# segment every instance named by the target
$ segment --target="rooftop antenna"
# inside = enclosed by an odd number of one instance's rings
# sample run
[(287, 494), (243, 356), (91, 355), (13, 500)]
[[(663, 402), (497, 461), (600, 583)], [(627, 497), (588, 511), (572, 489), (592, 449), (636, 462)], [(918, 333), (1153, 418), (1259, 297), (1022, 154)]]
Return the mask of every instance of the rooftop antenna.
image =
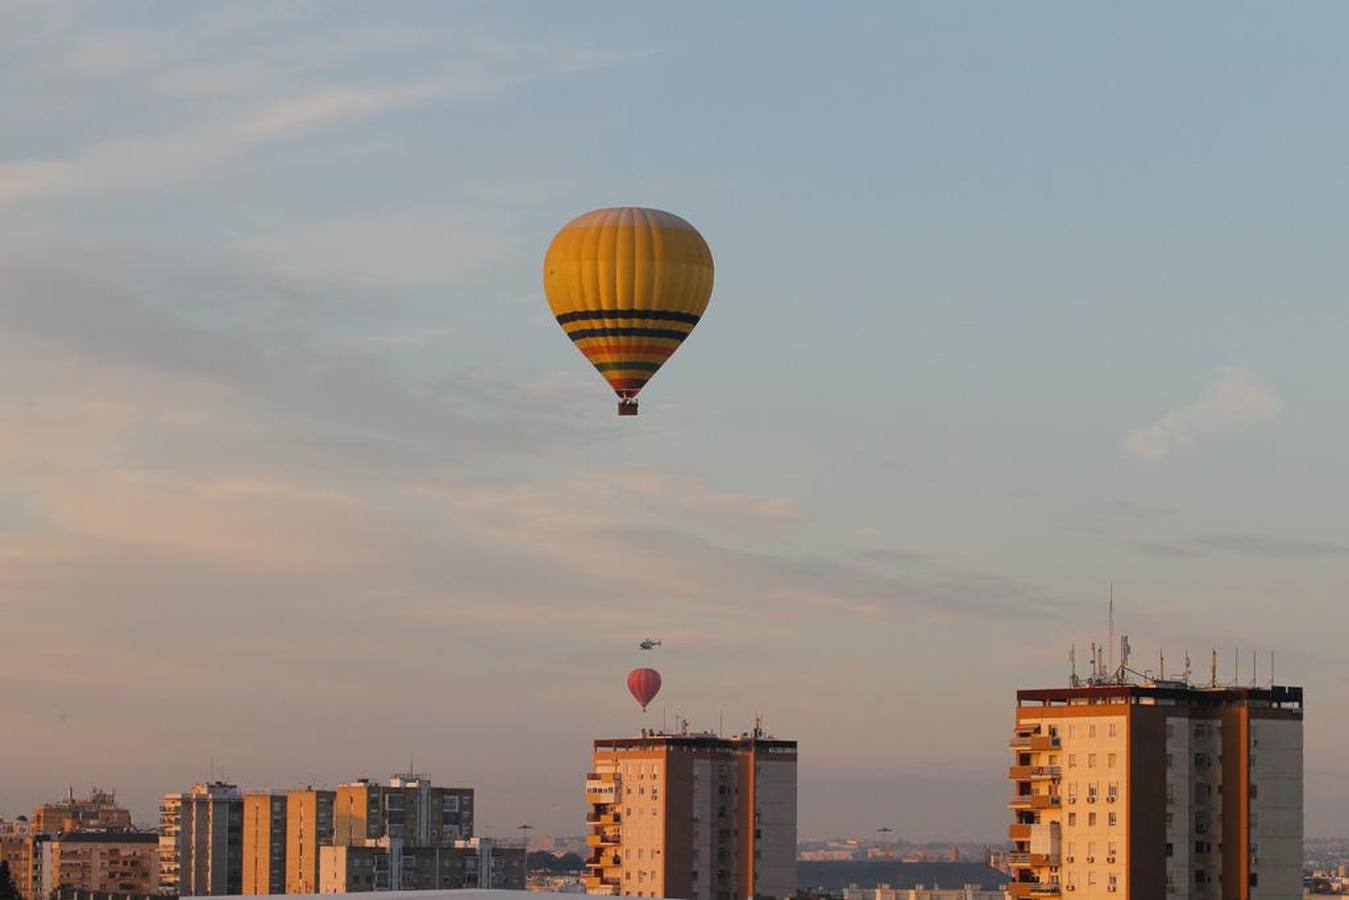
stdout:
[(1070, 684), (1073, 688), (1079, 686), (1079, 679), (1076, 672), (1075, 645), (1071, 645), (1070, 648), (1069, 658), (1071, 671), (1070, 680)]
[(1184, 675), (1183, 679), (1187, 686), (1190, 682), (1191, 674), (1191, 661), (1187, 650), (1184, 657), (1185, 661)]
[(1164, 648), (1159, 651), (1159, 672), (1158, 681), (1165, 681), (1165, 654)]
[(1111, 676), (1114, 677), (1114, 612), (1113, 589), (1113, 580), (1109, 585), (1108, 639), (1107, 646), (1108, 662)]
[(1211, 652), (1211, 687), (1216, 687), (1217, 667), (1217, 658), (1216, 647)]
[(1116, 680), (1121, 683), (1125, 682), (1131, 650), (1127, 635), (1121, 635), (1120, 644), (1120, 663), (1117, 671)]
[(1258, 662), (1257, 651), (1253, 648), (1252, 655), (1252, 687), (1258, 686)]
[(1235, 668), (1233, 686), (1239, 686), (1241, 682), (1240, 673), (1240, 657), (1239, 648), (1234, 648), (1234, 664)]
[(1272, 688), (1274, 682), (1274, 651), (1270, 650), (1269, 683)]

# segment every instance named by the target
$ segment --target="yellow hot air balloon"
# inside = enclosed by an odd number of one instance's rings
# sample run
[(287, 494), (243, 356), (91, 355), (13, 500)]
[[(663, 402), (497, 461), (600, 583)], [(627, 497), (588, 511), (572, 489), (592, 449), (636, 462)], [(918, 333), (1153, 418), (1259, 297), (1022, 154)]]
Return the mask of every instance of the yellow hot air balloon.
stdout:
[(637, 394), (680, 345), (702, 317), (712, 293), (714, 269), (711, 253), (702, 236), (685, 219), (661, 210), (633, 207), (595, 209), (571, 221), (557, 233), (546, 253), (543, 269), (545, 293), (554, 316), (572, 341), (615, 390), (619, 398), (619, 415), (637, 415)]

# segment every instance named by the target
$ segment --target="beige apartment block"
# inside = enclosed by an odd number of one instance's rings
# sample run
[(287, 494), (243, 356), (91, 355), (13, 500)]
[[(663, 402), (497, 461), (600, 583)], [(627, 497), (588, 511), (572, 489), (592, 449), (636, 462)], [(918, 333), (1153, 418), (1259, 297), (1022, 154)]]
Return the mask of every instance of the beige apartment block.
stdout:
[(456, 840), (472, 837), (474, 829), (474, 792), (471, 788), (435, 787), (426, 774), (407, 773), (394, 775), (384, 785), (365, 778), (337, 787), (334, 809), (334, 843), (340, 845), (359, 845), (367, 841), (389, 838), (410, 846), (451, 847)]
[(92, 788), (89, 797), (76, 798), (72, 790), (66, 798), (55, 802), (41, 804), (33, 808), (29, 818), (30, 826), (34, 832), (54, 834), (88, 830), (133, 830), (130, 811), (116, 804), (115, 792)]
[(1018, 691), (1010, 777), (1012, 784), (1012, 898), (1069, 896), (1075, 900), (1294, 900), (1301, 897), (1302, 815), (1302, 688), (1196, 687), (1181, 681), (1113, 681), (1059, 689)]
[(285, 893), (311, 894), (319, 892), (320, 847), (333, 844), (335, 791), (308, 788), (289, 791), (286, 800)]
[(242, 893), (249, 895), (285, 894), (286, 886), (287, 814), (288, 798), (284, 792), (246, 792), (243, 802), (243, 818)]
[(375, 891), (454, 890), (466, 888), (524, 890), (526, 886), (526, 860), (523, 842), (472, 838), (457, 841), (451, 846), (395, 847), (396, 841), (383, 839), (359, 846), (341, 845), (321, 848), (320, 881), (322, 893), (342, 893)]
[(585, 882), (589, 894), (685, 898), (689, 900), (743, 900), (747, 898), (786, 898), (795, 895), (797, 742), (770, 738), (757, 727), (754, 732), (731, 738), (705, 733), (644, 733), (638, 738), (595, 741), (592, 768), (586, 780), (590, 854)]
[(239, 894), (242, 888), (242, 818), (243, 800), (236, 785), (216, 781), (195, 784), (188, 792), (163, 795), (160, 807), (159, 842), (159, 894), (197, 896)]
[(53, 837), (49, 844), (49, 866), (43, 877), (44, 896), (62, 888), (98, 893), (147, 895), (155, 893), (158, 882), (158, 835), (149, 832), (113, 831), (104, 832), (84, 831), (64, 834)]

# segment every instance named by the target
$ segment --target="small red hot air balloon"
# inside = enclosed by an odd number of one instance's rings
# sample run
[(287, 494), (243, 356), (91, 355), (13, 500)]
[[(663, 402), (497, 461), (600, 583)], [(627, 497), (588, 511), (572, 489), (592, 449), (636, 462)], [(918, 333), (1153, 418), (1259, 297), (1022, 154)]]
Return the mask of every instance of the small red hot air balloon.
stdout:
[(632, 670), (628, 675), (627, 680), (628, 688), (633, 697), (641, 704), (643, 712), (660, 690), (661, 684), (661, 676), (656, 670), (649, 668), (640, 668)]

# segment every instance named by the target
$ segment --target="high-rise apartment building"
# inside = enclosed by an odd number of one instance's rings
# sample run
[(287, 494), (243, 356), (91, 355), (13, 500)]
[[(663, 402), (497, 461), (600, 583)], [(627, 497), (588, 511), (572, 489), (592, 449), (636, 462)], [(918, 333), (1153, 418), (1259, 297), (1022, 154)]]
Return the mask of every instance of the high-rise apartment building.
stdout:
[(72, 789), (66, 798), (54, 802), (41, 804), (33, 808), (29, 820), (32, 830), (53, 835), (63, 833), (91, 830), (133, 830), (130, 811), (116, 804), (115, 792), (101, 790), (95, 786), (88, 797), (76, 798)]
[(115, 831), (78, 831), (53, 836), (46, 846), (49, 861), (43, 870), (41, 896), (46, 897), (63, 888), (95, 893), (147, 895), (155, 893), (158, 879), (158, 836), (151, 832)]
[(434, 787), (429, 777), (422, 774), (399, 774), (391, 777), (387, 784), (379, 784), (368, 779), (362, 779), (337, 787), (334, 811), (334, 843), (340, 845), (359, 845), (365, 841), (389, 838), (410, 846), (452, 846), (454, 841), (472, 836), (474, 827), (474, 792), (471, 788)]
[(190, 896), (237, 894), (242, 892), (243, 818), (243, 799), (236, 785), (217, 782), (195, 784), (189, 792), (165, 795), (161, 803), (159, 841), (160, 866), (159, 893)]
[(1018, 691), (1009, 776), (1014, 783), (1010, 897), (1068, 897), (1078, 900), (1291, 900), (1302, 897), (1302, 689), (1298, 687), (1198, 687), (1181, 680), (1126, 683), (1121, 675), (1061, 689)]
[(266, 791), (245, 793), (243, 801), (242, 854), (242, 893), (249, 895), (283, 894), (286, 890), (287, 811), (288, 801), (286, 793)]
[(335, 791), (307, 788), (288, 792), (286, 807), (286, 821), (285, 880), (287, 893), (313, 894), (319, 892), (320, 847), (333, 844)]
[(586, 887), (590, 894), (686, 898), (690, 900), (751, 900), (755, 898), (787, 898), (795, 895), (797, 743), (768, 737), (757, 725), (754, 732), (731, 738), (705, 733), (644, 733), (637, 738), (596, 741), (586, 785), (589, 830)]

